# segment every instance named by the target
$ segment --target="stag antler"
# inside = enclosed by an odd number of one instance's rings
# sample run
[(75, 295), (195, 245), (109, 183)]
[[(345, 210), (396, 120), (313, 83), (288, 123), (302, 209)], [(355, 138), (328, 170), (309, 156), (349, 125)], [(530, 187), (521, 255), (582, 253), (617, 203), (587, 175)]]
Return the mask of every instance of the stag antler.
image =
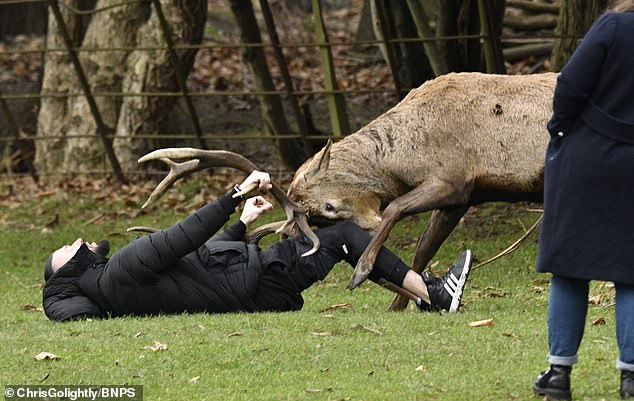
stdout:
[[(204, 150), (193, 148), (167, 148), (154, 151), (142, 157), (137, 161), (141, 163), (152, 160), (160, 160), (167, 164), (170, 170), (166, 177), (161, 181), (142, 207), (142, 209), (152, 204), (161, 197), (174, 182), (183, 177), (198, 171), (213, 167), (232, 167), (248, 174), (255, 170), (259, 170), (255, 164), (243, 156), (229, 151), (215, 150)], [(276, 184), (272, 183), (272, 187), (269, 192), (275, 197), (285, 211), (287, 218), (285, 222), (277, 229), (277, 233), (284, 231), (293, 221), (299, 228), (313, 243), (313, 248), (301, 256), (307, 256), (313, 254), (319, 249), (320, 243), (318, 237), (310, 228), (307, 221), (307, 213), (304, 207), (293, 202)], [(190, 159), (180, 163), (175, 162), (171, 159)], [(242, 193), (249, 192), (252, 188), (243, 188)]]

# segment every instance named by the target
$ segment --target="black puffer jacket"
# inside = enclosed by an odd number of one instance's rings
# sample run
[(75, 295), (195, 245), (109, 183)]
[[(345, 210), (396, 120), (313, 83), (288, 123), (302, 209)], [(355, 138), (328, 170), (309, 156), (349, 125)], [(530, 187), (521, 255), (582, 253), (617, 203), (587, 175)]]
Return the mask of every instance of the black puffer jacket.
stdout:
[(52, 320), (66, 320), (105, 316), (170, 314), (188, 312), (221, 313), (235, 311), (254, 311), (256, 307), (253, 299), (262, 269), (258, 248), (243, 243), (245, 226), (239, 221), (220, 234), (209, 240), (228, 220), (239, 202), (228, 194), (205, 206), (169, 229), (138, 238), (112, 255), (109, 260), (96, 255), (83, 245), (74, 257), (48, 280), (43, 290), (43, 303), (46, 315)]

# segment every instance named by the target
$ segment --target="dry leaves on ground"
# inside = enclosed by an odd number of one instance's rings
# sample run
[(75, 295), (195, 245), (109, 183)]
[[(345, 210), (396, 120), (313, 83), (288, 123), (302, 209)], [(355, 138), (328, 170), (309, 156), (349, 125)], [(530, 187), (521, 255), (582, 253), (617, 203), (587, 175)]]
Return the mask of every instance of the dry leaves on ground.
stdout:
[(477, 327), (494, 326), (495, 324), (494, 320), (492, 319), (483, 319), (485, 320), (474, 321), (469, 323), (468, 325), (471, 327)]
[(41, 352), (34, 357), (36, 361), (49, 360), (57, 360), (61, 359), (61, 357), (52, 353), (48, 352)]
[(158, 341), (154, 341), (153, 344), (143, 347), (144, 349), (148, 349), (154, 352), (167, 350), (168, 349), (168, 345), (160, 342)]

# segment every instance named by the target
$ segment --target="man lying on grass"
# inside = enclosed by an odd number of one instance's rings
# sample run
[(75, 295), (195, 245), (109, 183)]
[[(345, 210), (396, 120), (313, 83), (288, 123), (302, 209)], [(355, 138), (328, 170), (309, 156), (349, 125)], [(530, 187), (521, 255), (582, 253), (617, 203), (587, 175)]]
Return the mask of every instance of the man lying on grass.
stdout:
[[(171, 228), (138, 238), (116, 252), (108, 260), (109, 245), (107, 241), (87, 243), (80, 239), (53, 252), (45, 264), (45, 285), (43, 289), (43, 305), (46, 315), (52, 320), (62, 321), (98, 317), (192, 313), (201, 312), (210, 313), (300, 310), (303, 305), (302, 292), (316, 282), (324, 279), (336, 263), (343, 259), (354, 266), (370, 240), (370, 235), (352, 222), (344, 222), (314, 231), (321, 242), (320, 250), (309, 256), (301, 257), (313, 245), (304, 235), (282, 240), (264, 250), (244, 242), (245, 228), (273, 206), (260, 195), (246, 200), (240, 219), (221, 233), (213, 236), (228, 220), (243, 199), (232, 197), (240, 189), (256, 183), (260, 191), (271, 189), (268, 173), (253, 171), (241, 185), (229, 193), (206, 205)], [(452, 312), (458, 310), (462, 293), (470, 270), (472, 255), (470, 250), (462, 252), (454, 265), (439, 279), (427, 273), (417, 274), (387, 248), (380, 251), (369, 279), (375, 281), (383, 279), (415, 295), (418, 308), (428, 311), (446, 310)]]

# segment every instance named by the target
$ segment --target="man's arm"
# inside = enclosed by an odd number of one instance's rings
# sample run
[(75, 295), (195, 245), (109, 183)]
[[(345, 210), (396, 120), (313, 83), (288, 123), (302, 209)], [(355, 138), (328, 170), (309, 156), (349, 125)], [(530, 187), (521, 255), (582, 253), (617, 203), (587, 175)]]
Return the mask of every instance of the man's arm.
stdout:
[(272, 209), (273, 205), (260, 195), (246, 200), (240, 219), (222, 232), (214, 236), (210, 241), (245, 241), (245, 234), (248, 227), (262, 215)]
[(220, 197), (215, 201), (204, 206), (177, 224), (165, 230), (157, 232), (138, 238), (114, 254), (109, 263), (125, 270), (138, 281), (152, 281), (159, 272), (174, 265), (179, 259), (199, 248), (227, 222), (237, 206), (241, 203), (242, 197), (234, 197), (239, 190), (256, 183), (260, 190), (267, 190), (271, 187), (269, 174), (255, 171), (237, 187), (229, 193)]

